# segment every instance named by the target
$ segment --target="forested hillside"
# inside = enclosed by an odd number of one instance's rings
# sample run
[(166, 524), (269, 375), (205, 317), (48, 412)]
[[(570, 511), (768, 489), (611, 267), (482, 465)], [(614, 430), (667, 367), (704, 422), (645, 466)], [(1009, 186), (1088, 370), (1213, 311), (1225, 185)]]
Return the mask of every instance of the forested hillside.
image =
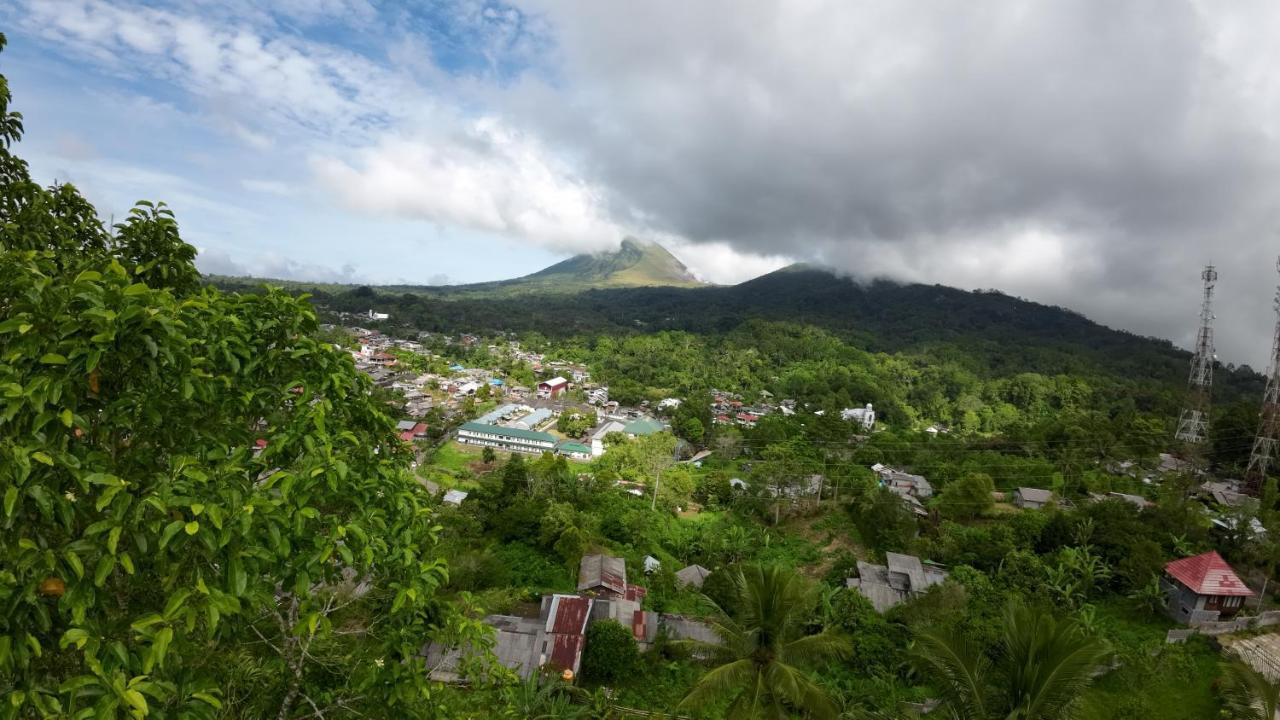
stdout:
[[(533, 333), (559, 347), (577, 348), (574, 358), (599, 363), (605, 381), (623, 398), (639, 398), (644, 387), (684, 393), (718, 387), (756, 392), (764, 390), (830, 407), (873, 402), (891, 422), (913, 425), (940, 422), (969, 431), (1002, 432), (1050, 420), (1121, 435), (1111, 424), (1145, 416), (1143, 436), (1169, 433), (1183, 400), (1190, 355), (1167, 341), (1106, 328), (1070, 310), (1037, 304), (997, 292), (879, 281), (864, 285), (813, 267), (793, 266), (732, 287), (607, 289), (571, 294), (537, 294), (518, 298), (434, 298), (362, 287), (335, 294), (316, 288), (313, 301), (327, 310), (361, 312), (372, 307), (392, 314), (389, 326), (407, 331)], [(1225, 472), (1235, 472), (1249, 450), (1242, 438), (1251, 433), (1264, 379), (1251, 368), (1219, 367), (1215, 380), (1216, 425), (1212, 459)]]
[[(1189, 358), (1168, 343), (1109, 330), (1073, 313), (993, 293), (881, 282), (863, 286), (812, 268), (790, 268), (735, 287), (594, 289), (587, 292), (444, 298), (366, 288), (298, 292), (201, 277), (171, 208), (145, 200), (111, 228), (72, 185), (39, 186), (13, 149), (24, 129), (0, 75), (0, 718), (482, 719), (913, 720), (927, 710), (955, 720), (1200, 720), (1273, 717), (1280, 684), (1237, 659), (1232, 644), (1266, 641), (1262, 623), (1225, 621), (1275, 611), (1280, 521), (1273, 478), (1256, 499), (1207, 482), (1237, 474), (1251, 444), (1261, 380), (1248, 369), (1221, 369), (1208, 446), (1175, 448), (1170, 438)], [(1168, 643), (1181, 596), (1166, 589), (1172, 559), (1211, 569), (1238, 603), (1220, 606), (1223, 635)], [(562, 272), (614, 274), (584, 261)]]

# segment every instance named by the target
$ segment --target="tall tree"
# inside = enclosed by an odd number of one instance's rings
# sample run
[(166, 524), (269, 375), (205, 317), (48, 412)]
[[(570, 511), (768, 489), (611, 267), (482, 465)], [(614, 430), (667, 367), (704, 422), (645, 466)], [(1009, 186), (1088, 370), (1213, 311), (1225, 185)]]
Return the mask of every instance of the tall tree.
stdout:
[(798, 667), (847, 656), (852, 650), (848, 639), (829, 630), (812, 636), (804, 633), (817, 600), (812, 585), (794, 571), (778, 566), (749, 565), (733, 575), (734, 607), (720, 609), (712, 624), (720, 643), (689, 642), (698, 653), (713, 659), (718, 665), (703, 675), (680, 704), (681, 709), (694, 709), (707, 706), (727, 695), (733, 695), (725, 717), (763, 719), (788, 718), (794, 710), (818, 718), (835, 718), (839, 710), (825, 692)]
[(1001, 636), (993, 655), (987, 655), (959, 633), (923, 633), (918, 637), (915, 657), (923, 676), (933, 680), (942, 699), (944, 712), (954, 720), (1067, 720), (1078, 716), (1081, 693), (1091, 684), (1094, 673), (1108, 651), (1105, 644), (1086, 635), (1073, 621), (1060, 619), (1047, 612), (1012, 603), (1006, 610)]
[(317, 320), (306, 302), (276, 291), (238, 297), (199, 287), (193, 248), (181, 241), (175, 219), (162, 205), (143, 204), (109, 237), (91, 208), (70, 185), (41, 189), (9, 149), (22, 129), (0, 79), (0, 427), (0, 716), (247, 717), (375, 713), (430, 715), (429, 691), (417, 650), (445, 610), (433, 597), (446, 576), (443, 563), (431, 554), (434, 533), (424, 493), (406, 472), (408, 456), (395, 438), (392, 421), (369, 395), (370, 384), (339, 352), (316, 338)]
[(1273, 720), (1280, 711), (1280, 683), (1272, 680), (1243, 662), (1239, 661), (1223, 665), (1224, 677), (1221, 687), (1224, 704), (1235, 720)]

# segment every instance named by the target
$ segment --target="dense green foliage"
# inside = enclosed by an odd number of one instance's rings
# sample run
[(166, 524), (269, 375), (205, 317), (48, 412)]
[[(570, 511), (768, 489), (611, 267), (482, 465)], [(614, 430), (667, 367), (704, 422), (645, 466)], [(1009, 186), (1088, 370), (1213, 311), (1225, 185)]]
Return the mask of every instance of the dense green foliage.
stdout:
[(447, 573), (431, 550), (434, 534), (424, 492), (404, 471), (407, 460), (387, 418), (347, 359), (316, 338), (316, 317), (306, 302), (278, 292), (237, 296), (202, 287), (172, 214), (162, 205), (141, 203), (123, 223), (107, 230), (71, 185), (42, 189), (29, 179), (26, 164), (8, 151), (21, 126), (0, 83), (0, 428), (0, 715), (7, 717), (293, 717), (304, 704), (310, 713), (432, 715), (419, 649), (429, 627), (447, 619), (434, 598)]
[[(1251, 584), (1274, 578), (1280, 551), (1276, 488), (1227, 511), (1193, 497), (1200, 475), (1156, 466), (1182, 393), (1187, 357), (1167, 343), (1106, 330), (1073, 313), (991, 293), (879, 282), (862, 285), (808, 268), (791, 268), (733, 288), (641, 288), (503, 298), (504, 291), (439, 294), (323, 287), (313, 299), (222, 281), (223, 292), (200, 279), (170, 210), (146, 202), (111, 229), (70, 185), (40, 188), (9, 149), (23, 130), (0, 77), (0, 635), (0, 717), (374, 717), (615, 718), (648, 711), (700, 717), (909, 717), (930, 698), (954, 718), (1209, 718), (1276, 701), (1275, 685), (1221, 661), (1204, 638), (1168, 646), (1159, 573), (1169, 559), (1217, 548)], [(406, 448), (385, 411), (395, 393), (375, 387), (338, 351), (351, 336), (319, 329), (315, 306), (326, 319), (372, 306), (394, 313), (384, 331), (416, 338), (431, 355), (394, 350), (407, 372), (448, 374), (453, 363), (496, 370), (511, 384), (533, 385), (531, 364), (487, 350), (517, 338), (524, 349), (584, 365), (625, 405), (677, 398), (660, 411), (673, 430), (632, 438), (611, 434), (606, 455), (581, 463), (554, 456), (512, 456), (450, 443), (446, 428), (500, 401), (488, 387), (450, 412), (432, 409), (429, 438)], [(657, 640), (642, 653), (625, 625), (597, 621), (588, 628), (581, 678), (516, 677), (483, 651), (493, 636), (478, 619), (492, 613), (534, 615), (545, 592), (574, 593), (579, 559), (597, 551), (622, 556), (647, 610), (707, 621), (719, 644)], [(1222, 368), (1207, 463), (1221, 475), (1237, 471), (1250, 443), (1259, 378), (1247, 368)], [(880, 613), (845, 581), (892, 550), (945, 566), (950, 578)], [(431, 683), (421, 650), (434, 639), (475, 649), (458, 667), (467, 685)], [(869, 469), (878, 462), (928, 477), (936, 492), (911, 508)], [(711, 412), (715, 390), (775, 410), (739, 427)], [(617, 276), (608, 258), (580, 258), (541, 276), (543, 287), (565, 274)], [(997, 497), (1021, 486), (1052, 490), (1062, 502), (1022, 511)], [(471, 492), (461, 507), (441, 506), (424, 488), (428, 480)], [(579, 407), (559, 416), (558, 431), (580, 438), (595, 413)], [(880, 415), (874, 431), (841, 419), (840, 410), (872, 403)], [(700, 590), (677, 581), (676, 570), (695, 563), (711, 571)], [(1112, 491), (1145, 496), (1148, 506), (1090, 495)], [(481, 334), (464, 344), (418, 330)], [(676, 460), (709, 449), (696, 465)]]
[(725, 715), (736, 718), (782, 719), (796, 711), (815, 718), (835, 718), (840, 711), (823, 690), (797, 666), (841, 659), (850, 653), (850, 640), (834, 631), (807, 634), (808, 616), (814, 605), (813, 589), (794, 571), (777, 566), (748, 565), (733, 574), (734, 592), (730, 608), (721, 610), (711, 624), (719, 638), (719, 643), (694, 642), (696, 650), (715, 659), (717, 666), (700, 678), (680, 705), (684, 708), (700, 709), (727, 692), (732, 698)]
[(585, 680), (607, 684), (629, 679), (639, 666), (639, 650), (631, 631), (614, 621), (602, 621), (594, 623), (588, 628), (585, 639), (585, 647), (582, 658), (582, 671)]

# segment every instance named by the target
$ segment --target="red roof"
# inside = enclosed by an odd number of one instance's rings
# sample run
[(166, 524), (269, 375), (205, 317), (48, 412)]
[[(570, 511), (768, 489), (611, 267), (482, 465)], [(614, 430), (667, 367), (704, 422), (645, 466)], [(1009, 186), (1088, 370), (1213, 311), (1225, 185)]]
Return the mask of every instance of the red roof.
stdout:
[(640, 602), (647, 596), (647, 590), (645, 587), (636, 585), (627, 585), (624, 595), (626, 600)]
[(585, 636), (568, 634), (553, 633), (548, 636), (552, 640), (547, 663), (559, 669), (568, 669), (577, 673), (581, 656), (585, 643)]
[(546, 628), (548, 638), (550, 642), (548, 663), (561, 669), (569, 669), (578, 672), (580, 659), (585, 641), (585, 631), (592, 600), (579, 596), (553, 595)]
[(411, 441), (416, 437), (420, 437), (425, 435), (428, 429), (428, 424), (420, 422), (415, 424), (413, 428), (400, 433), (400, 438), (407, 442)]
[(563, 595), (557, 595), (553, 597), (547, 631), (553, 633), (572, 633), (581, 634), (585, 632), (586, 621), (591, 605), (591, 599), (582, 597)]
[(1229, 564), (1214, 550), (1199, 555), (1173, 561), (1165, 565), (1165, 572), (1179, 582), (1199, 595), (1216, 596), (1253, 596), (1254, 594), (1235, 573)]

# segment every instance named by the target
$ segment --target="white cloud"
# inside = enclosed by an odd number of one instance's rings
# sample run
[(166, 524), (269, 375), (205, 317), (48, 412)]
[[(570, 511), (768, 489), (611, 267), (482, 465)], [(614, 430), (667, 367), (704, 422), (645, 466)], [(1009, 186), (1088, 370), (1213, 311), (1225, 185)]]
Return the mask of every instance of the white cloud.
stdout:
[(256, 120), (270, 120), (290, 127), (332, 136), (363, 137), (368, 127), (385, 123), (389, 114), (403, 109), (403, 98), (412, 93), (413, 85), (376, 62), (351, 51), (235, 21), (224, 21), (177, 12), (96, 0), (41, 0), (27, 3), (28, 12), (17, 17), (27, 30), (94, 59), (122, 74), (142, 74), (162, 77), (207, 100), (239, 107), (246, 121), (231, 128), (239, 134)]
[(353, 207), (367, 212), (388, 213), (523, 238), (563, 252), (587, 252), (616, 247), (626, 230), (606, 217), (598, 189), (587, 184), (551, 156), (532, 138), (504, 126), (495, 118), (482, 118), (460, 128), (456, 134), (408, 138), (388, 137), (375, 146), (355, 153), (353, 163), (333, 156), (317, 156), (311, 165), (322, 184)]
[(740, 252), (723, 242), (705, 243), (691, 243), (675, 238), (659, 238), (660, 242), (682, 261), (700, 280), (717, 284), (736, 284), (779, 269), (794, 262), (792, 258), (776, 255), (762, 255)]

